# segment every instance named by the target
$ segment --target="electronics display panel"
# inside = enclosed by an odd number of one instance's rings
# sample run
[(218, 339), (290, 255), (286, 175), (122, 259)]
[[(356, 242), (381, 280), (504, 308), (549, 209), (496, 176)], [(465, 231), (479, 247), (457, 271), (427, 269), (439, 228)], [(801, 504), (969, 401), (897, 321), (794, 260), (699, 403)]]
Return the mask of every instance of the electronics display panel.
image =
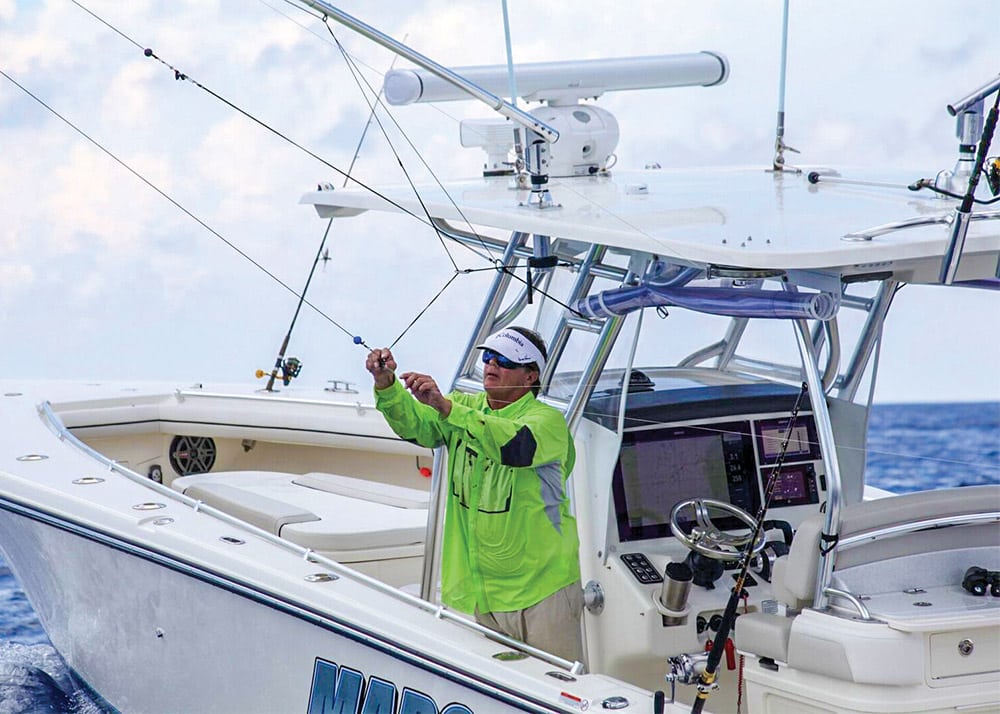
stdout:
[(781, 453), (781, 446), (787, 435), (788, 445), (785, 455), (785, 462), (816, 461), (821, 458), (819, 444), (814, 421), (811, 415), (800, 415), (789, 433), (790, 417), (759, 420), (754, 425), (760, 465), (768, 465), (776, 463)]
[[(772, 508), (790, 506), (816, 504), (820, 501), (815, 470), (812, 463), (792, 465), (785, 464), (777, 476), (770, 504)], [(769, 477), (769, 473), (762, 473), (762, 480)]]
[[(758, 509), (760, 501), (752, 434), (748, 420), (691, 426), (663, 427), (625, 432), (612, 483), (619, 538), (621, 542), (671, 537), (669, 522), (671, 510), (678, 502), (694, 498), (709, 498), (731, 503), (751, 513)], [(745, 529), (736, 518), (724, 517), (714, 521), (721, 529)]]

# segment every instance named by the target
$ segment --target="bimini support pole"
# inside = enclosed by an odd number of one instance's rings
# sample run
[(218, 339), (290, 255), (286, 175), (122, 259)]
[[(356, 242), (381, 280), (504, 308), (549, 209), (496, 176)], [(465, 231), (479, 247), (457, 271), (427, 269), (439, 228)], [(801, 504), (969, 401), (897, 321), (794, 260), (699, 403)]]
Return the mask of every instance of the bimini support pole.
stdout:
[(813, 601), (815, 609), (824, 609), (828, 603), (826, 592), (833, 570), (835, 549), (839, 536), (842, 486), (835, 441), (829, 412), (817, 363), (817, 359), (808, 324), (805, 320), (794, 320), (794, 326), (818, 437), (822, 453), (828, 487), (824, 526), (820, 538), (820, 561)]

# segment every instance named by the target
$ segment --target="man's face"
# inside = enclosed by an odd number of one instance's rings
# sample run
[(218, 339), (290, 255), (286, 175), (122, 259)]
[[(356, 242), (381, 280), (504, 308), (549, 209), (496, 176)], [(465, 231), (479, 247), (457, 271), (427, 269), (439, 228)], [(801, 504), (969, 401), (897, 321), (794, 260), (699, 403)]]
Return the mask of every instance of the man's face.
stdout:
[(504, 405), (515, 401), (529, 391), (538, 378), (537, 370), (520, 366), (512, 368), (499, 367), (495, 358), (483, 364), (483, 386), (488, 395), (491, 407), (496, 408), (496, 404)]

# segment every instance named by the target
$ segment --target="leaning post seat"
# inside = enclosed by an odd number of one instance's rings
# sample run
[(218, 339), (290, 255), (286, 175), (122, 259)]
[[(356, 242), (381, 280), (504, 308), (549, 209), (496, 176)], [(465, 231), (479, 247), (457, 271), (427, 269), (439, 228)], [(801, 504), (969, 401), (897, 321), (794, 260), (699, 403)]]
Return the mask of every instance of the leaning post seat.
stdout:
[[(740, 616), (736, 626), (736, 643), (741, 651), (775, 662), (853, 682), (885, 684), (909, 684), (964, 675), (1000, 676), (1000, 640), (996, 632), (1000, 619), (1000, 599), (970, 595), (961, 585), (964, 572), (972, 565), (1000, 571), (1000, 484), (918, 492), (844, 506), (831, 586), (859, 599), (870, 613), (867, 620), (848, 601), (833, 597), (829, 611), (810, 610), (820, 561), (820, 544), (825, 515), (820, 512), (802, 522), (794, 537), (789, 554), (776, 560), (772, 574), (774, 598), (789, 605), (790, 616), (756, 613)], [(976, 633), (980, 640), (996, 644), (997, 648), (982, 647), (975, 657), (951, 664), (952, 646), (940, 648), (943, 654), (935, 656), (936, 638), (954, 639), (960, 633)], [(914, 607), (916, 601), (931, 603), (929, 607)]]
[[(979, 513), (1000, 512), (1000, 485), (987, 485), (917, 492), (862, 502), (845, 506), (842, 511), (840, 541), (869, 532), (935, 519), (945, 519)], [(846, 570), (873, 563), (883, 563), (892, 559), (971, 547), (995, 547), (1000, 545), (1000, 530), (995, 523), (987, 524), (938, 528), (904, 532), (892, 537), (860, 543), (852, 547), (838, 550), (834, 567), (835, 577)], [(777, 598), (794, 608), (810, 605), (814, 592), (820, 557), (820, 539), (825, 517), (821, 512), (803, 521), (796, 533), (788, 555), (777, 559), (774, 565), (772, 583)], [(923, 573), (920, 577), (939, 577), (943, 582), (955, 582), (951, 576), (942, 578), (943, 574)]]

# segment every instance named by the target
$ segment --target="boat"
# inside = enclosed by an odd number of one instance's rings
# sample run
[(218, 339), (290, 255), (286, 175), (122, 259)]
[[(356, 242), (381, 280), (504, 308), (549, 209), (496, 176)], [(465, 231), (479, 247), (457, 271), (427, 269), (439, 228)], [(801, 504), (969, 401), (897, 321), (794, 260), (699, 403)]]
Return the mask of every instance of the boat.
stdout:
[[(570, 498), (579, 527), (585, 661), (569, 661), (492, 631), (440, 603), (438, 586), (446, 456), (399, 439), (387, 425), (367, 392), (337, 381), (324, 388), (299, 387), (300, 362), (284, 353), (252, 384), (35, 381), (13, 375), (1, 380), (0, 547), (36, 609), (50, 640), (79, 679), (115, 711), (484, 714), (495, 712), (937, 712), (1000, 711), (1000, 484), (891, 495), (864, 482), (865, 434), (887, 316), (902, 284), (937, 285), (943, 290), (997, 290), (1000, 255), (1000, 163), (979, 141), (996, 121), (997, 78), (955, 90), (959, 132), (955, 153), (921, 175), (792, 165), (780, 132), (770, 167), (688, 170), (614, 167), (618, 121), (589, 97), (652, 86), (724, 86), (731, 67), (721, 52), (548, 63), (448, 69), (321, 0), (304, 4), (402, 55), (416, 66), (389, 72), (383, 91), (391, 105), (472, 97), (495, 107), (501, 118), (463, 123), (462, 142), (487, 151), (482, 176), (442, 184), (353, 187), (322, 183), (301, 198), (323, 221), (350, 222), (400, 214), (430, 224), (443, 244), (467, 247), (493, 272), (457, 363), (451, 386), (466, 393), (482, 390), (478, 345), (500, 326), (528, 324), (545, 336), (550, 351), (540, 398), (564, 413), (578, 451)], [(546, 103), (530, 113), (497, 98), (514, 76), (521, 96)]]

